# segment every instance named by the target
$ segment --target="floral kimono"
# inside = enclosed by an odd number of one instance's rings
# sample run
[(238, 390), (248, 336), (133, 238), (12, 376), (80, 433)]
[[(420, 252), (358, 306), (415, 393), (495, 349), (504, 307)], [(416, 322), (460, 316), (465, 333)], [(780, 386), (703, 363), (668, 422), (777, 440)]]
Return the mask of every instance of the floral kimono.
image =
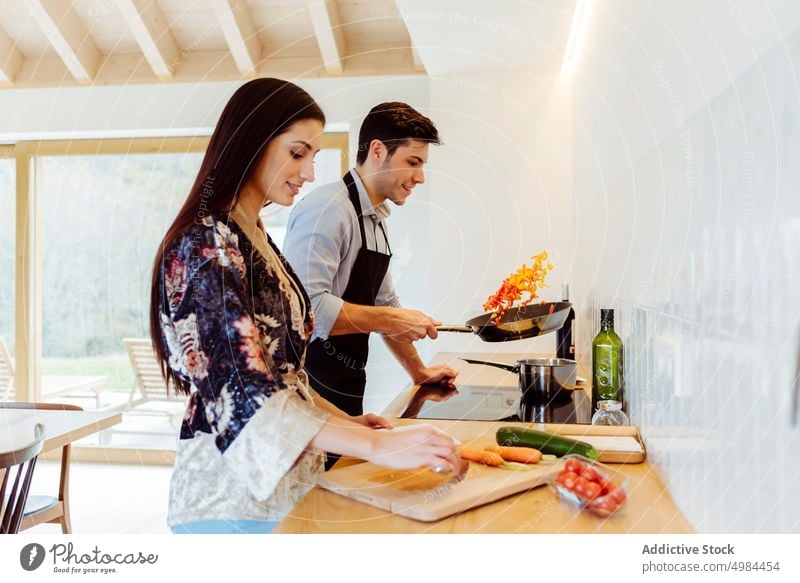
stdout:
[(164, 301), (161, 307), (161, 329), (171, 368), (190, 384), (191, 392), (182, 426), (170, 488), (168, 522), (171, 526), (202, 520), (280, 520), (313, 485), (317, 474), (323, 470), (324, 454), (308, 445), (330, 415), (312, 404), (317, 395), (310, 389), (303, 369), (306, 347), (314, 326), (310, 303), (295, 274), (259, 224), (252, 223), (238, 207), (229, 215), (207, 217), (193, 225), (164, 255), (160, 276)]

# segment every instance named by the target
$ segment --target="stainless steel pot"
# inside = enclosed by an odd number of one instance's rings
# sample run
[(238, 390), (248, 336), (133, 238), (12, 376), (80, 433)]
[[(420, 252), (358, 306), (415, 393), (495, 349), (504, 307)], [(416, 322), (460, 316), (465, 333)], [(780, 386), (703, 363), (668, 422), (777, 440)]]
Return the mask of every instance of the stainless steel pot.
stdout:
[(544, 411), (548, 406), (564, 404), (572, 399), (572, 391), (578, 389), (576, 381), (577, 362), (573, 360), (552, 358), (535, 358), (518, 360), (515, 365), (490, 361), (477, 360), (461, 357), (466, 362), (472, 364), (482, 364), (499, 368), (519, 375), (518, 381), (521, 394), (518, 412), (520, 419), (524, 421), (544, 420), (545, 416)]

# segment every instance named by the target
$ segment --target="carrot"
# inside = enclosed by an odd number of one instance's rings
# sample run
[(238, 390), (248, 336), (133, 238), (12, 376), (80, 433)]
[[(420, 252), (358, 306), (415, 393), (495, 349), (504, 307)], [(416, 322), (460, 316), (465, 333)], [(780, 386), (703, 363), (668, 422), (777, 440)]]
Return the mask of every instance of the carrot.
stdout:
[(541, 460), (542, 456), (541, 452), (537, 449), (524, 447), (500, 446), (486, 446), (484, 450), (500, 455), (503, 460), (531, 464), (537, 463)]
[(481, 463), (486, 465), (498, 467), (503, 465), (504, 461), (502, 457), (496, 453), (488, 451), (462, 447), (459, 451), (460, 456), (464, 459)]

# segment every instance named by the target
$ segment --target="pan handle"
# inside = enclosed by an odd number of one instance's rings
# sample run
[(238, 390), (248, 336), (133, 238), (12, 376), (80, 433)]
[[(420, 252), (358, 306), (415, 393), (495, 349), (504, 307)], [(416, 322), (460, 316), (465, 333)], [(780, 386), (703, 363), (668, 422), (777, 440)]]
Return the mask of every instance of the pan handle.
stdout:
[(441, 326), (437, 326), (436, 330), (440, 332), (453, 332), (472, 333), (472, 328), (466, 326), (452, 325), (443, 325)]
[(503, 369), (514, 373), (518, 373), (520, 369), (519, 364), (514, 365), (510, 365), (510, 364), (491, 361), (476, 360), (468, 358), (462, 357), (458, 357), (462, 360), (468, 363), (473, 364), (481, 364), (495, 367)]

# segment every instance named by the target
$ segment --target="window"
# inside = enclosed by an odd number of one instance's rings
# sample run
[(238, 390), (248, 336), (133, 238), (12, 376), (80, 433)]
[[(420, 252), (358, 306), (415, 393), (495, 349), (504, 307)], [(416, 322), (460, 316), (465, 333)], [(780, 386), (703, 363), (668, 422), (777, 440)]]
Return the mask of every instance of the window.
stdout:
[(150, 274), (158, 243), (183, 202), (196, 176), (203, 153), (178, 153), (62, 156), (45, 156), (37, 158), (41, 235), (42, 375), (107, 376), (105, 390), (129, 393), (135, 379), (121, 340), (128, 337), (149, 338), (148, 314), (150, 298)]
[[(0, 147), (0, 341), (5, 346), (0, 346), (0, 351), (6, 350), (13, 358), (14, 351), (15, 329), (15, 221), (16, 195), (15, 160), (13, 156), (13, 147)], [(11, 367), (6, 363), (0, 360), (0, 398), (12, 398), (10, 391), (12, 386)], [(0, 359), (5, 358), (4, 353), (0, 353)]]

